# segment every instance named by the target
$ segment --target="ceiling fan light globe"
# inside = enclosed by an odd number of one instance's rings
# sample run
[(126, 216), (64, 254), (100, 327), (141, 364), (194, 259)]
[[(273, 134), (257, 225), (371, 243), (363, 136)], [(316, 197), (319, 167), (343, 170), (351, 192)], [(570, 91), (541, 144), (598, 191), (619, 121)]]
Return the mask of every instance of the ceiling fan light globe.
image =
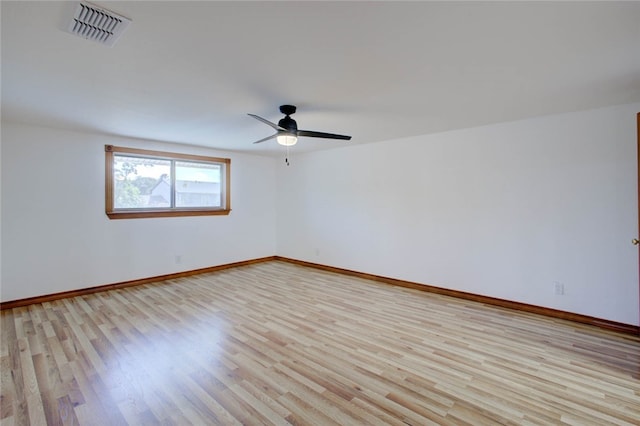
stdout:
[(296, 144), (298, 138), (294, 135), (290, 135), (284, 134), (282, 135), (278, 135), (276, 139), (278, 143), (279, 144), (285, 146), (292, 146)]

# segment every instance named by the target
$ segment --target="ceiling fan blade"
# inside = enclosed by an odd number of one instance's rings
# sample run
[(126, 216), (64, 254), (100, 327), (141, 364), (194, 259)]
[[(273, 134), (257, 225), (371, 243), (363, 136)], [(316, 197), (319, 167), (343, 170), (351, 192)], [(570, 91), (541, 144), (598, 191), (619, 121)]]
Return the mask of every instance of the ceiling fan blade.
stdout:
[(276, 130), (286, 130), (276, 124), (269, 121), (263, 118), (253, 114), (247, 114), (250, 116), (268, 125)]
[(255, 144), (260, 143), (274, 138), (279, 134), (277, 133), (276, 133), (272, 135), (264, 138), (260, 140), (253, 142)]
[(319, 138), (336, 139), (347, 140), (351, 140), (352, 137), (350, 136), (335, 134), (320, 132), (303, 130), (299, 130), (297, 133), (298, 136), (302, 136)]

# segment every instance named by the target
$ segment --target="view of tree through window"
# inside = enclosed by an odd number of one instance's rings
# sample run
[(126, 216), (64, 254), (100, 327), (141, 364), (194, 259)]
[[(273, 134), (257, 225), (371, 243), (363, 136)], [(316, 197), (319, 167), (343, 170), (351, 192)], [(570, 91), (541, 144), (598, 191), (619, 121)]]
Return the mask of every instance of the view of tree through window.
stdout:
[(107, 214), (110, 218), (133, 217), (172, 216), (199, 214), (229, 214), (229, 159), (224, 159), (191, 155), (164, 153), (160, 152), (107, 146)]
[(170, 182), (171, 176), (171, 162), (167, 160), (114, 155), (114, 206), (116, 209), (125, 208), (130, 208), (171, 207), (171, 201), (170, 197), (161, 202), (158, 199), (152, 200), (152, 192), (163, 182)]

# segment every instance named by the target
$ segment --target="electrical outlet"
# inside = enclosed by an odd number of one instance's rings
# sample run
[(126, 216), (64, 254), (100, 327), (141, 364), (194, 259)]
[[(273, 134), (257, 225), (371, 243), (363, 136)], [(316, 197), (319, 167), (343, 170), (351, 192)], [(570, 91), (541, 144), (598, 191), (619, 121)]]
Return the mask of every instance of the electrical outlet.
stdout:
[(565, 293), (564, 284), (558, 281), (555, 281), (554, 284), (554, 294), (557, 295), (564, 295)]

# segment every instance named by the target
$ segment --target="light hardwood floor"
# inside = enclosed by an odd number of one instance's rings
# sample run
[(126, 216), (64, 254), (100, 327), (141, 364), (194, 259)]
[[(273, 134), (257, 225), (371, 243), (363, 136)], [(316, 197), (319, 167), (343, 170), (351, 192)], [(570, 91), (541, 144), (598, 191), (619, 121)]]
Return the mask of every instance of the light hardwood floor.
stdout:
[(302, 424), (319, 425), (435, 424), (454, 425), (513, 424), (640, 425), (640, 339), (571, 323), (274, 261), (218, 272), (12, 309), (2, 312), (1, 363), (1, 425), (79, 424), (84, 425), (156, 424)]

